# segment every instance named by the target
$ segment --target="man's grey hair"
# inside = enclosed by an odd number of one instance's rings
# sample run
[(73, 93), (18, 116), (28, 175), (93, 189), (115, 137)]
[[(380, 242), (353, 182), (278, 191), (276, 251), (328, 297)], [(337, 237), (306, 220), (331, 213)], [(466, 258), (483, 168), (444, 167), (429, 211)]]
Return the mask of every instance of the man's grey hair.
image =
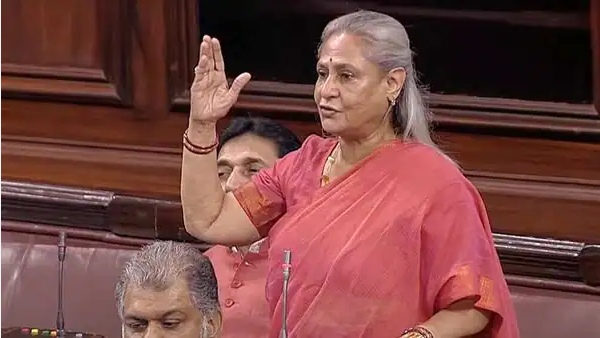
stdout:
[(341, 16), (329, 22), (322, 32), (319, 53), (322, 45), (331, 37), (344, 33), (359, 37), (365, 45), (364, 54), (367, 59), (377, 65), (385, 73), (397, 68), (403, 68), (406, 72), (406, 77), (403, 89), (397, 98), (393, 111), (393, 124), (397, 134), (406, 140), (416, 141), (427, 145), (437, 150), (445, 156), (432, 139), (430, 131), (430, 123), (431, 115), (424, 102), (422, 90), (418, 84), (417, 73), (414, 66), (409, 37), (403, 25), (391, 16), (373, 11), (361, 10)]
[(158, 291), (166, 290), (178, 279), (183, 278), (187, 283), (193, 305), (206, 316), (210, 315), (219, 310), (218, 287), (214, 270), (210, 260), (206, 257), (196, 248), (189, 244), (169, 241), (159, 241), (144, 247), (133, 256), (126, 264), (116, 286), (115, 294), (119, 315), (123, 318), (125, 292), (131, 288), (148, 288)]

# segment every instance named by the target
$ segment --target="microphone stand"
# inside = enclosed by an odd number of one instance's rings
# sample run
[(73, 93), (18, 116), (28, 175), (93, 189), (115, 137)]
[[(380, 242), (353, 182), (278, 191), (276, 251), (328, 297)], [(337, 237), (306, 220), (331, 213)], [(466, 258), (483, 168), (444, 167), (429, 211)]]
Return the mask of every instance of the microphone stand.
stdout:
[(58, 282), (58, 304), (56, 324), (57, 330), (57, 338), (64, 338), (65, 336), (63, 306), (63, 280), (64, 262), (66, 254), (66, 232), (61, 232), (59, 236), (58, 251), (58, 265), (59, 269)]
[(291, 265), (291, 250), (284, 250), (283, 278), (282, 299), (283, 314), (282, 315), (282, 326), (280, 336), (280, 338), (288, 338), (287, 331), (287, 305), (288, 287), (290, 275)]

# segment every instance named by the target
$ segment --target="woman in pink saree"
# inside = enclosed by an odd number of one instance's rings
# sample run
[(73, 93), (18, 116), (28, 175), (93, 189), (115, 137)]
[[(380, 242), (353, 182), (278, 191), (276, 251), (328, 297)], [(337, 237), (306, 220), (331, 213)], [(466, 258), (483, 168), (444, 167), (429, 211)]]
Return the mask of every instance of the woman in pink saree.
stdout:
[[(437, 148), (430, 138), (426, 113), (418, 89), (407, 35), (402, 25), (387, 15), (363, 10), (332, 20), (324, 30), (319, 51), (315, 97), (324, 131), (336, 137), (309, 136), (300, 150), (289, 154), (269, 169), (260, 172), (246, 185), (230, 194), (224, 194), (219, 185), (214, 162), (215, 122), (225, 115), (250, 77), (244, 72), (228, 89), (218, 40), (205, 36), (201, 45), (200, 59), (192, 89), (192, 108), (189, 127), (185, 134), (182, 176), (182, 201), (187, 231), (205, 241), (223, 244), (244, 244), (269, 235), (270, 247), (266, 292), (271, 311), (271, 338), (279, 337), (285, 316), (287, 337), (382, 337), (449, 338), (470, 336), (508, 338), (519, 337), (513, 307), (493, 243), (491, 229), (481, 197), (452, 161)], [(283, 250), (292, 252), (291, 275), (286, 292), (283, 278)], [(284, 292), (287, 296), (287, 308), (283, 303)]]

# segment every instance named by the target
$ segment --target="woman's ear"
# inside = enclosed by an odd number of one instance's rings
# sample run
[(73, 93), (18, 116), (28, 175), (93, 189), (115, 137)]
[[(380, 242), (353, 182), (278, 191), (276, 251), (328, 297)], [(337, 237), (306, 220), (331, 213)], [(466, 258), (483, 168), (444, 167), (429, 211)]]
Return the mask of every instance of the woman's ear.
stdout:
[(387, 94), (389, 99), (395, 100), (397, 99), (404, 85), (406, 77), (406, 72), (403, 67), (399, 67), (388, 71), (386, 85), (387, 83)]

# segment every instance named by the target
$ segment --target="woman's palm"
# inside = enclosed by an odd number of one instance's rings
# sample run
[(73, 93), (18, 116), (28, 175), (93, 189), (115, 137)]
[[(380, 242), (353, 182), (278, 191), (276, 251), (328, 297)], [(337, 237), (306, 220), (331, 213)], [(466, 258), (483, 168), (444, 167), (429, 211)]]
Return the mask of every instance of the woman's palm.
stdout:
[(204, 122), (215, 122), (226, 115), (237, 99), (242, 88), (247, 84), (250, 79), (250, 74), (246, 73), (241, 74), (235, 79), (230, 89), (228, 86), (220, 44), (217, 39), (212, 39), (205, 35), (200, 47), (200, 54), (198, 64), (195, 70), (195, 76), (194, 81), (191, 87), (191, 119)]

